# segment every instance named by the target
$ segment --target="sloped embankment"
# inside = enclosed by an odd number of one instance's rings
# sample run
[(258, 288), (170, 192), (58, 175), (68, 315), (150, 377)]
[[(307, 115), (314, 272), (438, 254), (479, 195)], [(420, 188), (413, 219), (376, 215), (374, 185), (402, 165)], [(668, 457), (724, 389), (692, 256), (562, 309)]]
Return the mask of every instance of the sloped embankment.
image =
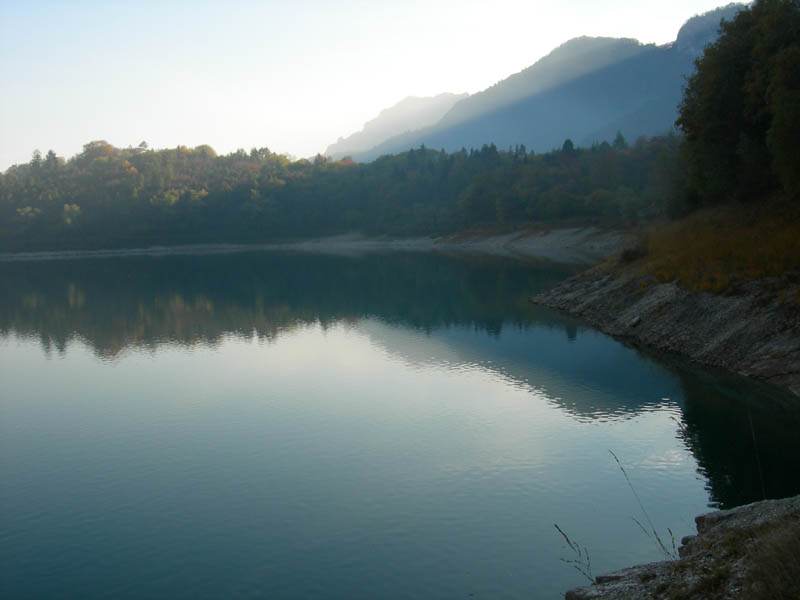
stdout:
[(703, 364), (724, 368), (789, 389), (794, 394), (800, 396), (800, 285), (778, 288), (776, 280), (751, 281), (738, 284), (730, 294), (690, 293), (674, 283), (659, 283), (654, 279), (631, 272), (611, 270), (598, 267), (563, 282), (551, 290), (533, 297), (533, 302), (559, 309), (583, 319), (604, 332), (655, 348), (684, 355)]
[(695, 517), (698, 535), (683, 538), (678, 560), (640, 565), (598, 577), (595, 584), (567, 592), (565, 600), (625, 600), (654, 599), (683, 600), (696, 599), (715, 600), (725, 598), (772, 599), (793, 598), (800, 584), (800, 495), (787, 499), (762, 501), (728, 510), (714, 512)]

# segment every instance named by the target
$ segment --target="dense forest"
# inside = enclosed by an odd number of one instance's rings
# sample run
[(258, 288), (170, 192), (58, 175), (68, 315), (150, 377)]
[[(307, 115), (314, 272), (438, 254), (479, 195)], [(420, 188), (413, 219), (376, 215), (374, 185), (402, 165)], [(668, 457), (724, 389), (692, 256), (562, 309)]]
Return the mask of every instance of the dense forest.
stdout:
[(800, 133), (800, 2), (796, 0), (759, 0), (730, 21), (723, 21), (719, 40), (707, 46), (685, 88), (677, 122), (686, 137), (682, 155), (687, 180), (684, 201), (688, 210), (704, 204), (716, 204), (733, 201), (754, 202), (777, 193), (796, 200), (800, 194), (800, 155), (797, 151), (796, 142)]
[(630, 221), (682, 214), (704, 205), (738, 200), (748, 202), (776, 195), (792, 200), (800, 195), (800, 159), (792, 144), (800, 132), (800, 5), (797, 0), (760, 0), (721, 26), (721, 37), (707, 47), (686, 87), (677, 124), (683, 132), (627, 142), (620, 133), (613, 141), (580, 148), (567, 138), (560, 149), (535, 155), (522, 146), (500, 150), (493, 145), (450, 153), (422, 147), (361, 165), (348, 159), (330, 161), (319, 155), (313, 160), (293, 160), (264, 148), (218, 156), (210, 146), (153, 150), (145, 143), (121, 150), (103, 141), (88, 142), (81, 153), (65, 161), (50, 150), (44, 157), (37, 150), (29, 163), (13, 166), (0, 176), (0, 250), (120, 247), (159, 244), (262, 242), (357, 231), (369, 235), (441, 235), (476, 227), (486, 230), (568, 222)]
[(6, 249), (102, 247), (149, 244), (255, 242), (358, 231), (371, 235), (413, 235), (444, 234), (469, 228), (517, 225), (531, 221), (575, 219), (635, 219), (662, 211), (678, 145), (676, 136), (640, 140), (629, 148), (621, 136), (612, 144), (604, 143), (588, 149), (575, 148), (568, 139), (561, 150), (536, 156), (521, 147), (502, 152), (492, 145), (451, 154), (422, 148), (359, 165), (351, 161), (301, 160), (293, 162), (265, 148), (219, 156), (208, 146), (153, 151), (145, 147), (118, 149), (101, 140), (86, 144), (82, 153), (66, 161), (49, 152), (44, 158), (36, 153), (30, 163), (9, 168), (0, 182), (0, 238)]

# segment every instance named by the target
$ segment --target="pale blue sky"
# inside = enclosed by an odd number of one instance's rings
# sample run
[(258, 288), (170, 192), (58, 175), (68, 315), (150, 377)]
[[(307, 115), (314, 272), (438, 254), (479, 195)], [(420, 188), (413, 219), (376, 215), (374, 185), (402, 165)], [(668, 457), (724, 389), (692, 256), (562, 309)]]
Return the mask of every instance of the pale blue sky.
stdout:
[(104, 139), (121, 148), (145, 140), (154, 148), (208, 143), (221, 153), (257, 146), (302, 157), (321, 152), (330, 143), (361, 128), (364, 122), (408, 95), (432, 95), (442, 92), (476, 92), (531, 64), (567, 39), (581, 35), (627, 37), (662, 44), (673, 40), (685, 19), (724, 4), (724, 0), (564, 0), (555, 3), (536, 0), (413, 0), (335, 1), (189, 2), (140, 0), (136, 2), (0, 0), (0, 169), (29, 160), (34, 148), (71, 157), (89, 140)]

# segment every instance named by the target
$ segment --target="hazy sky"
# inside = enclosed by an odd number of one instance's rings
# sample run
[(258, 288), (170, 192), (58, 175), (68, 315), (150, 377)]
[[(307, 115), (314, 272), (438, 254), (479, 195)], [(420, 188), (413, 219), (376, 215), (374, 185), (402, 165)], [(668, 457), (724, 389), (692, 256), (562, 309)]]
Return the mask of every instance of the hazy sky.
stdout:
[(88, 141), (102, 138), (121, 148), (145, 140), (154, 148), (208, 143), (220, 153), (257, 146), (302, 157), (321, 152), (330, 143), (357, 130), (381, 110), (410, 95), (433, 95), (445, 91), (474, 93), (530, 65), (562, 42), (580, 35), (631, 37), (660, 44), (673, 41), (684, 20), (726, 3), (722, 0), (549, 0), (385, 0), (292, 0), (249, 2), (158, 1), (0, 0), (0, 169), (29, 160), (34, 148), (72, 157)]

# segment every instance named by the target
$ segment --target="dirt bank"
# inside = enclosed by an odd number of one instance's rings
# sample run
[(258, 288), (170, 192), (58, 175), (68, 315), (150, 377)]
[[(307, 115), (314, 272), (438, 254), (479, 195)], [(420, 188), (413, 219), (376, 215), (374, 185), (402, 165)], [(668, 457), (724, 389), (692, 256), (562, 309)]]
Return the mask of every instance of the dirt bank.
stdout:
[(496, 235), (474, 234), (461, 234), (443, 237), (403, 238), (370, 238), (357, 234), (352, 234), (312, 239), (297, 242), (262, 246), (266, 249), (330, 253), (346, 255), (359, 255), (371, 252), (392, 250), (407, 251), (434, 251), (451, 254), (477, 254), (532, 259), (571, 264), (593, 264), (620, 251), (626, 239), (626, 233), (618, 230), (608, 230), (591, 227), (577, 227), (535, 231), (521, 231)]
[(597, 267), (587, 272), (566, 280), (551, 290), (531, 298), (533, 302), (559, 309), (581, 318), (606, 333), (652, 347), (687, 356), (703, 364), (724, 368), (783, 387), (800, 397), (800, 286), (779, 286), (777, 280), (765, 280), (738, 284), (731, 294), (689, 293), (674, 283), (659, 283), (652, 279), (627, 271)]
[(580, 264), (594, 264), (621, 251), (628, 236), (626, 231), (602, 229), (594, 227), (575, 227), (544, 230), (519, 232), (492, 236), (466, 235), (450, 236), (436, 240), (435, 247), (441, 250), (487, 253), (544, 259), (556, 262)]
[(627, 234), (618, 230), (606, 230), (593, 227), (576, 227), (547, 230), (517, 232), (499, 235), (462, 235), (443, 237), (403, 238), (371, 238), (356, 234), (350, 234), (271, 244), (204, 244), (99, 250), (0, 253), (0, 261), (69, 259), (85, 257), (136, 256), (154, 256), (184, 254), (212, 254), (251, 251), (282, 251), (315, 252), (353, 256), (373, 252), (396, 251), (434, 251), (446, 253), (486, 254), (573, 264), (593, 264), (620, 251)]
[(656, 599), (679, 600), (702, 599), (706, 600), (729, 599), (793, 598), (798, 589), (800, 572), (800, 496), (779, 500), (769, 500), (727, 510), (714, 512), (695, 517), (698, 535), (683, 538), (678, 560), (640, 565), (598, 577), (593, 585), (569, 591), (565, 600), (633, 600)]

